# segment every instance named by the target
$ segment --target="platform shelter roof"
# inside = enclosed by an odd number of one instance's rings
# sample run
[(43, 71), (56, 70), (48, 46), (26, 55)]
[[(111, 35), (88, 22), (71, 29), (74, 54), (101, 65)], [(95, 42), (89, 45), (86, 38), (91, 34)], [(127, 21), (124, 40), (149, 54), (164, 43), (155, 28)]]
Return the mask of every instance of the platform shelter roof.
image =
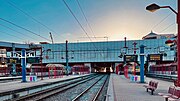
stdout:
[(75, 66), (71, 66), (74, 68), (84, 67), (84, 65), (73, 65)]
[(56, 68), (60, 67), (63, 67), (64, 69), (65, 66), (61, 64), (47, 64), (46, 67), (58, 67)]

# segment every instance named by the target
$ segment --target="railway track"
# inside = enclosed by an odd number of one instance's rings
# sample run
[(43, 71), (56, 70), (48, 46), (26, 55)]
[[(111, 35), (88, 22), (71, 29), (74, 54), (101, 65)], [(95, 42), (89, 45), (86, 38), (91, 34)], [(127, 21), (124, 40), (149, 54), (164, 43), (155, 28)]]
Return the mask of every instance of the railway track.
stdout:
[[(105, 85), (108, 80), (108, 76), (106, 76), (108, 75), (104, 76), (97, 81), (95, 82), (86, 89), (81, 93), (73, 99), (71, 100), (74, 101), (97, 101), (98, 98)], [(102, 99), (100, 100), (102, 101)]]
[[(96, 100), (99, 96), (101, 92), (104, 87), (105, 82), (107, 82), (108, 75), (94, 75), (90, 77), (84, 77), (80, 80), (76, 80), (69, 82), (67, 82), (63, 84), (56, 87), (51, 88), (38, 92), (25, 96), (24, 96), (14, 99), (8, 100), (11, 101), (56, 101), (76, 101), (84, 101), (84, 99), (88, 99), (88, 101), (96, 101)], [(92, 93), (94, 94), (89, 94)]]
[(28, 95), (13, 99), (7, 100), (8, 101), (41, 101), (49, 97), (61, 92), (65, 91), (78, 85), (82, 83), (86, 82), (95, 78), (99, 76), (100, 75), (92, 75), (90, 76), (80, 78), (82, 79), (73, 80), (65, 82), (62, 84), (48, 89), (44, 90), (34, 93)]

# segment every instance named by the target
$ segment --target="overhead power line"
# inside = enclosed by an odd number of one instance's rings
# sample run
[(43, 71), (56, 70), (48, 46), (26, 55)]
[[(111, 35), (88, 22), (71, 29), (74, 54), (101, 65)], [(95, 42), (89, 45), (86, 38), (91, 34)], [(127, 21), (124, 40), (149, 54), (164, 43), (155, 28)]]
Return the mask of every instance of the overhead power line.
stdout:
[(62, 0), (63, 2), (66, 6), (70, 12), (77, 22), (83, 31), (86, 35), (88, 38), (89, 36), (89, 40), (92, 41), (91, 39), (82, 25), (77, 18), (68, 5), (65, 0)]
[(46, 40), (51, 41), (51, 40), (44, 37), (38, 34), (27, 29), (16, 24), (5, 19), (1, 18), (0, 19), (1, 20), (8, 23), (13, 25), (26, 31), (40, 37)]
[(170, 13), (161, 20), (159, 21), (161, 22), (156, 23), (151, 29), (153, 30), (155, 28), (168, 18), (172, 13), (173, 12)]
[[(62, 0), (63, 2), (66, 6), (69, 11), (75, 19), (83, 31), (89, 39), (91, 42), (92, 42), (91, 38), (90, 37), (84, 28), (75, 15), (68, 5), (65, 0)], [(95, 48), (96, 49), (98, 48), (93, 44), (95, 43), (92, 43), (93, 45)], [(101, 55), (103, 56), (102, 53)]]
[(11, 2), (7, 0), (7, 3), (11, 5), (13, 7), (20, 11), (24, 14), (30, 18), (44, 27), (49, 30), (53, 32), (58, 35), (60, 35), (58, 33), (44, 24), (36, 19), (36, 18), (33, 17), (26, 12), (21, 9), (12, 2)]
[(172, 26), (173, 25), (177, 23), (174, 22), (168, 26), (164, 29), (159, 32), (161, 33), (163, 32)]
[(0, 24), (0, 26), (1, 26), (8, 29), (20, 34), (27, 37), (31, 38), (35, 40), (38, 40), (28, 35), (22, 33), (11, 28), (2, 24)]
[(18, 36), (14, 35), (1, 31), (0, 32), (3, 33), (4, 33), (10, 36), (16, 37), (18, 39), (24, 40), (24, 39)]
[(95, 39), (96, 39), (96, 37), (92, 28), (84, 12), (78, 0), (76, 0), (77, 3), (79, 8), (80, 8), (81, 11), (87, 23), (87, 24), (91, 31)]

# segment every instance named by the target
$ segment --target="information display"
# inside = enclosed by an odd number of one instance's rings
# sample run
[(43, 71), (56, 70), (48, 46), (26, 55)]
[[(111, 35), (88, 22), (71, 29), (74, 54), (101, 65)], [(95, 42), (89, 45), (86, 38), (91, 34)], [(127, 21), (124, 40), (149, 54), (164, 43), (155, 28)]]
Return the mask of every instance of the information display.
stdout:
[(16, 63), (21, 63), (21, 59), (19, 58), (6, 58), (7, 62), (8, 63), (13, 63), (18, 64)]
[(39, 63), (40, 61), (40, 57), (28, 57), (26, 60), (27, 63)]
[(149, 54), (148, 57), (148, 61), (162, 61), (162, 54)]
[(138, 56), (136, 55), (124, 55), (124, 61), (129, 62), (136, 62), (138, 58)]
[[(40, 61), (40, 57), (30, 57), (26, 58), (26, 63), (39, 63)], [(6, 58), (7, 63), (13, 63), (17, 64), (21, 63), (21, 59), (19, 58)]]

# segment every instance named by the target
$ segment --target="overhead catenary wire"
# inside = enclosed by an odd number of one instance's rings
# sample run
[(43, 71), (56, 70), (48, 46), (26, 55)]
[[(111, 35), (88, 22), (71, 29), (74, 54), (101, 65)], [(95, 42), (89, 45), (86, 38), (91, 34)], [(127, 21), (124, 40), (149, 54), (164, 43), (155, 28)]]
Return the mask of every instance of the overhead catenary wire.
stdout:
[[(20, 11), (24, 14), (30, 18), (34, 21), (38, 23), (44, 27), (52, 32), (53, 32), (57, 35), (59, 35), (57, 32), (50, 28), (46, 25), (39, 21), (35, 18), (26, 12), (21, 9), (12, 2), (11, 2), (7, 0), (6, 0), (8, 4), (9, 4), (13, 7)], [(63, 37), (62, 34), (61, 36)]]
[[(158, 26), (169, 17), (172, 13), (171, 11), (170, 13), (157, 23), (150, 29), (152, 30), (156, 28), (158, 27), (156, 26)], [(177, 9), (177, 8), (176, 7), (176, 9)], [(166, 30), (166, 29), (165, 28), (165, 30)], [(162, 31), (163, 31), (163, 30), (162, 29)]]
[(89, 40), (92, 41), (91, 39), (84, 28), (75, 15), (68, 5), (65, 0), (62, 0), (64, 4), (65, 4), (67, 8), (74, 18), (79, 25), (80, 27), (86, 35), (88, 38), (89, 36)]
[[(89, 39), (91, 42), (92, 42), (91, 38), (90, 37), (82, 25), (77, 18), (73, 12), (70, 8), (68, 4), (67, 4), (65, 0), (62, 0), (64, 4), (65, 4), (67, 8), (74, 18), (79, 25), (80, 27)], [(97, 47), (93, 44), (95, 43), (92, 43), (93, 45), (97, 50)], [(102, 53), (101, 56), (103, 56)]]
[(1, 20), (8, 23), (13, 25), (26, 31), (40, 37), (46, 40), (51, 41), (51, 40), (44, 37), (38, 34), (27, 29), (16, 24), (3, 18), (0, 18), (0, 20)]
[(92, 28), (84, 12), (78, 0), (74, 0), (77, 2), (78, 6), (79, 7), (81, 12), (82, 12), (83, 16), (85, 19), (87, 23), (87, 24), (91, 31), (95, 39), (96, 39), (96, 37)]
[(0, 24), (0, 26), (1, 26), (8, 29), (20, 34), (27, 37), (31, 38), (35, 40), (38, 40), (28, 35), (22, 33), (11, 28), (2, 24)]
[(159, 25), (169, 17), (172, 13), (173, 12), (170, 13), (157, 23), (150, 29), (154, 30), (152, 29), (157, 28), (158, 24)]
[(175, 24), (177, 23), (174, 22), (172, 23), (168, 26), (159, 32), (162, 33), (163, 32)]
[(2, 31), (0, 31), (2, 33), (6, 34), (10, 36), (16, 37), (17, 39), (24, 40), (24, 39), (18, 36), (10, 34), (6, 32)]

